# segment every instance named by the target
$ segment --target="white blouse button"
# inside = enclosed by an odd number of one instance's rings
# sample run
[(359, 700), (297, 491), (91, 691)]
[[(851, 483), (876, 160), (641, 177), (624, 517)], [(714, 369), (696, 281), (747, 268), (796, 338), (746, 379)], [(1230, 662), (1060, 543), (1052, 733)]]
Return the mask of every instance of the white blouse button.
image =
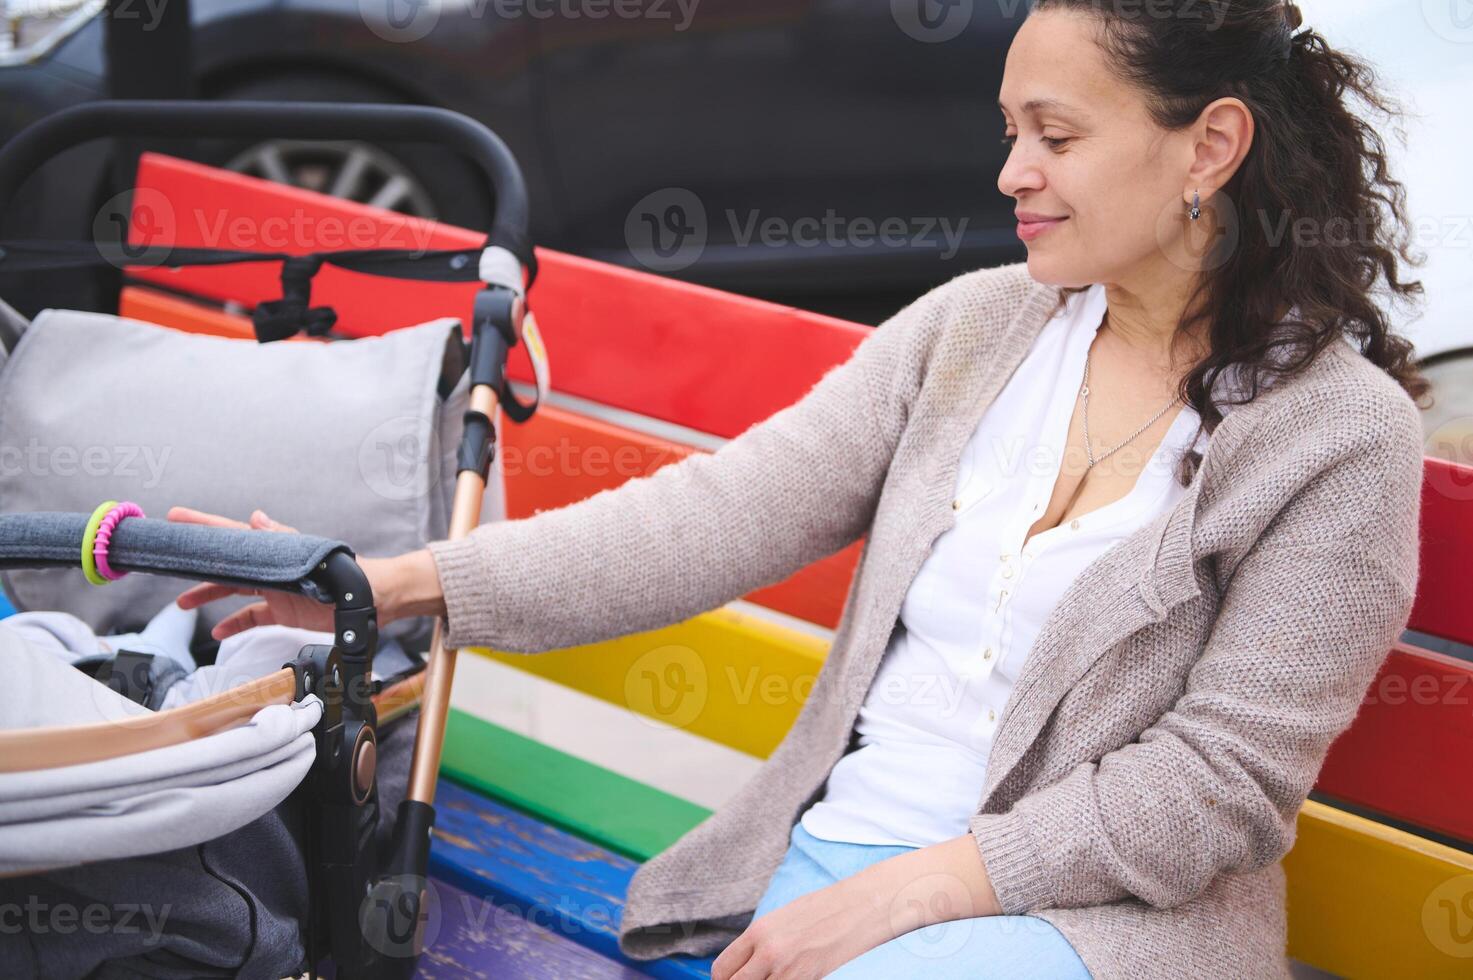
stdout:
[(1003, 569), (1002, 576), (1006, 579), (1010, 579), (1013, 575), (1012, 568), (1008, 567)]
[(991, 647), (987, 647), (984, 651), (982, 656), (984, 661), (991, 659), (993, 652)]
[(1073, 519), (1070, 524), (1071, 529), (1078, 530), (1079, 526), (1079, 519)]
[(995, 711), (989, 707), (987, 714), (988, 722), (994, 722), (996, 719)]
[(955, 499), (951, 502), (951, 506), (954, 511), (961, 509), (961, 500), (959, 499)]

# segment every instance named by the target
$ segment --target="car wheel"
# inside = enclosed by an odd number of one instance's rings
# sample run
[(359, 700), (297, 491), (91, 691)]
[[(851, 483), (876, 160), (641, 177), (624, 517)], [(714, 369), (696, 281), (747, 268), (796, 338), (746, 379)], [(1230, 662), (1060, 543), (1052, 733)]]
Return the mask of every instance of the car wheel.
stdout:
[[(258, 177), (404, 213), (480, 230), (489, 229), (493, 192), (479, 170), (452, 150), (423, 144), (351, 141), (268, 139), (257, 141), (198, 141), (190, 154), (197, 160)], [(405, 97), (369, 82), (317, 71), (295, 70), (213, 87), (209, 97), (224, 100), (301, 101), (408, 104)]]
[(1473, 353), (1441, 360), (1422, 366), (1422, 373), (1432, 384), (1432, 405), (1422, 412), (1425, 439), (1425, 454), (1473, 466)]

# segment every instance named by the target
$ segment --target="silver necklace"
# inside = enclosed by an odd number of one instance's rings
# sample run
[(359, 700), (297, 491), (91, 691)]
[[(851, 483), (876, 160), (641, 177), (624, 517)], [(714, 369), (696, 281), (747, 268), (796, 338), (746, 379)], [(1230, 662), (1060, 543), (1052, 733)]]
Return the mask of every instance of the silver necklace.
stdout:
[(1084, 401), (1083, 414), (1084, 441), (1089, 463), (1087, 470), (1093, 467), (1095, 463), (1107, 457), (1137, 437), (1170, 409), (1180, 401), (1180, 395), (1176, 396), (1160, 411), (1129, 437), (1096, 459), (1093, 453), (1089, 432), (1088, 407), (1089, 386), (1088, 381), (1090, 357), (1091, 351), (1087, 349), (1084, 376), (1080, 394)]

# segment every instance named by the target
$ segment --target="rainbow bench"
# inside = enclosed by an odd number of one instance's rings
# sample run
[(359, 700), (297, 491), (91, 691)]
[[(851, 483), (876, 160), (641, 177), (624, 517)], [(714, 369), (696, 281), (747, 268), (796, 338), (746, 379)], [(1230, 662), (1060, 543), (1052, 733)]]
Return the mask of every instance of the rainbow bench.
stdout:
[[(1352, 727), (1334, 745), (1298, 823), (1298, 841), (1284, 860), (1289, 884), (1289, 956), (1343, 976), (1450, 978), (1473, 974), (1473, 662), (1434, 648), (1473, 643), (1473, 604), (1462, 601), (1463, 571), (1473, 550), (1473, 470), (1428, 458), (1424, 485), (1421, 585), (1408, 636), (1390, 653)], [(502, 457), (507, 518), (558, 507), (719, 444), (801, 397), (826, 369), (848, 357), (867, 327), (540, 249), (540, 277), (529, 295), (553, 362), (553, 398), (528, 425), (503, 427)], [(711, 959), (678, 956), (655, 962), (629, 961), (615, 942), (625, 886), (636, 867), (707, 816), (709, 808), (464, 710), (453, 711), (443, 761), (432, 867), (443, 887), (439, 935), (431, 934), (425, 962), (448, 961), (505, 976), (508, 944), (496, 939), (519, 915), (553, 949), (571, 944), (594, 958), (579, 961), (578, 976), (708, 977)], [(688, 691), (650, 659), (652, 650), (686, 650), (712, 674), (726, 671), (779, 691), (802, 692), (818, 672), (839, 617), (862, 541), (742, 600), (668, 628), (535, 656), (476, 649), (483, 657), (756, 761), (772, 753), (801, 708), (801, 696), (756, 698), (749, 683), (705, 685), (693, 712)], [(391, 245), (408, 230), (432, 249), (478, 245), (479, 235), (153, 154), (142, 156), (137, 184), (166, 195), (177, 213), (198, 217), (178, 224), (178, 245), (234, 246), (201, 237), (226, 214), (263, 220), (307, 213), (324, 229), (349, 221), (377, 226)], [(121, 298), (121, 313), (185, 329), (251, 337), (247, 322), (218, 308), (225, 301), (247, 307), (280, 294), (274, 262), (249, 266), (139, 270)], [(334, 306), (342, 332), (362, 336), (468, 310), (475, 284), (403, 284), (324, 267), (314, 286), (313, 303)], [(516, 975), (563, 976), (562, 969), (523, 958)], [(494, 902), (496, 916), (466, 917), (468, 901)], [(532, 378), (514, 353), (513, 379), (526, 385)], [(308, 251), (317, 243), (305, 238), (285, 250)]]

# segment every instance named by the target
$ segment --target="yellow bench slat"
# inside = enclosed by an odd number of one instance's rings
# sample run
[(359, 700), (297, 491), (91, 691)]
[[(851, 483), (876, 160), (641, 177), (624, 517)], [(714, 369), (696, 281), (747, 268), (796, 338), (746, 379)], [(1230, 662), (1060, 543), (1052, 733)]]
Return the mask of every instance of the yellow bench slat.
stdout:
[(757, 757), (766, 758), (781, 741), (813, 687), (828, 652), (829, 640), (730, 608), (720, 608), (672, 626), (599, 643), (531, 655), (478, 649), (474, 652)]
[(1289, 954), (1295, 958), (1344, 977), (1431, 980), (1473, 977), (1473, 855), (1311, 800), (1300, 811), (1296, 843), (1283, 862), (1288, 879)]

